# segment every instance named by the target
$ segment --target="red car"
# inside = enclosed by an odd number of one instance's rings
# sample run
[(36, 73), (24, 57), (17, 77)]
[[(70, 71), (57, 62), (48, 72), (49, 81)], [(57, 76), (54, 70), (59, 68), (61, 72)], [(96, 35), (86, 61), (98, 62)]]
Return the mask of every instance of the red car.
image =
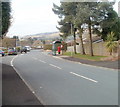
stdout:
[(17, 55), (17, 51), (13, 49), (9, 49), (8, 51), (8, 55)]

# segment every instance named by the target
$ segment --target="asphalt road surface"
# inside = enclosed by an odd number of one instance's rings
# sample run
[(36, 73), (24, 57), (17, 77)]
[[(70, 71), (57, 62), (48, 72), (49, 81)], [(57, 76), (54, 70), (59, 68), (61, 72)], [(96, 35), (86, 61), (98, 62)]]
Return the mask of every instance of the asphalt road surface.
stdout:
[(49, 55), (41, 50), (32, 50), (30, 53), (18, 55), (11, 60), (11, 64), (23, 80), (27, 85), (44, 105), (118, 105), (118, 71), (104, 68), (89, 66), (80, 64), (62, 59), (56, 58)]
[[(2, 105), (2, 107), (13, 107), (13, 106), (17, 107), (21, 106), (25, 107), (29, 107), (29, 105), (33, 107), (37, 107), (34, 105), (39, 105), (39, 107), (43, 107), (38, 99), (31, 91), (26, 85), (24, 82), (16, 72), (12, 66), (11, 67), (10, 61), (15, 57), (13, 56), (6, 56), (2, 58), (2, 64), (0, 61), (0, 65), (2, 65), (1, 69), (0, 70), (1, 71), (2, 71), (1, 75), (0, 76), (3, 78), (0, 78), (1, 79), (0, 82), (2, 82), (0, 85), (0, 95), (3, 97), (0, 97), (0, 105)], [(2, 88), (1, 89), (1, 84), (2, 84)]]

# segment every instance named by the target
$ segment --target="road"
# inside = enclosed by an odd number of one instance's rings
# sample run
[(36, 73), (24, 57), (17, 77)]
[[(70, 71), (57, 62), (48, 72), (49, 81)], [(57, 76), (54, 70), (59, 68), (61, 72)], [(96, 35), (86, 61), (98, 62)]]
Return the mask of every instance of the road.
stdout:
[[(41, 50), (33, 50), (29, 53), (25, 54), (21, 54), (14, 57), (12, 57), (11, 64), (23, 80), (27, 85), (33, 92), (44, 105), (118, 105), (118, 71), (116, 70), (108, 69), (97, 67), (89, 66), (72, 62), (54, 57), (49, 55)], [(4, 58), (4, 61), (8, 59)]]
[(38, 99), (31, 91), (22, 80), (12, 66), (10, 66), (10, 61), (15, 57), (13, 56), (6, 56), (4, 57), (3, 57), (2, 70), (2, 88), (0, 88), (0, 92), (3, 92), (1, 93), (0, 94), (1, 95), (3, 96), (1, 98), (0, 96), (1, 100), (0, 99), (2, 106), (3, 107), (9, 107), (7, 106), (5, 105), (14, 105), (12, 106), (21, 105), (25, 105), (25, 107), (29, 106), (30, 105), (40, 105), (38, 106), (43, 107)]

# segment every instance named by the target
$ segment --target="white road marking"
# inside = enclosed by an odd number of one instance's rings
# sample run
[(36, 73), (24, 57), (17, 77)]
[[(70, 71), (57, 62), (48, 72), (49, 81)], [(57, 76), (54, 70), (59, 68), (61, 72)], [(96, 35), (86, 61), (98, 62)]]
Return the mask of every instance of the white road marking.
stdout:
[(41, 90), (43, 87), (40, 87)]
[(11, 66), (13, 67), (14, 66), (13, 63), (14, 59), (19, 55), (16, 55), (11, 61)]
[(44, 101), (43, 100), (39, 98), (35, 92), (34, 90), (33, 92), (33, 88), (24, 80), (22, 76), (18, 71), (13, 65), (13, 62), (16, 57), (18, 57), (18, 55), (16, 55), (11, 61), (11, 65), (16, 72), (22, 80), (27, 86), (30, 90), (36, 97), (39, 101), (41, 101), (42, 104), (46, 104), (42, 102)]
[(47, 63), (47, 62), (40, 60), (36, 59), (38, 58), (33, 57), (33, 59), (37, 60), (43, 63)]
[(59, 69), (63, 69), (55, 65), (51, 64), (48, 64), (51, 66)]
[(13, 58), (11, 61), (11, 65), (13, 68)]
[(39, 61), (43, 63), (48, 63), (42, 60), (38, 60), (37, 58), (33, 57), (32, 58)]
[(37, 60), (37, 58), (33, 58), (36, 60)]
[(40, 60), (39, 59), (40, 62), (45, 63), (47, 62)]
[(98, 83), (98, 81), (92, 79), (78, 74), (73, 72), (69, 72), (72, 74), (77, 76), (88, 80), (93, 82)]

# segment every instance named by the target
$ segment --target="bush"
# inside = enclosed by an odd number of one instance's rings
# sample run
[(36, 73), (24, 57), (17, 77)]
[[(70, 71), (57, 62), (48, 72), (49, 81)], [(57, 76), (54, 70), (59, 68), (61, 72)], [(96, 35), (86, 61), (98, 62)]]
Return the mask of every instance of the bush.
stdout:
[(20, 47), (16, 47), (17, 52), (20, 52), (21, 48)]
[(62, 43), (63, 47), (64, 48), (60, 49), (66, 51), (67, 49), (67, 43), (63, 42)]
[(43, 47), (44, 50), (52, 50), (52, 44), (45, 44)]

